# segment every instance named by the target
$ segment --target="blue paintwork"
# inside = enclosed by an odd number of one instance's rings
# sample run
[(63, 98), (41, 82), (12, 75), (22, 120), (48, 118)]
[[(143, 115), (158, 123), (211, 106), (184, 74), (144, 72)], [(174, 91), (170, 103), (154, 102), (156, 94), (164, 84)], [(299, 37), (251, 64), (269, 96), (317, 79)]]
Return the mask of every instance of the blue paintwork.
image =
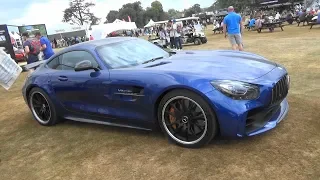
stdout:
[[(76, 50), (85, 50), (94, 55), (101, 69), (97, 72), (89, 70), (80, 72), (70, 71), (60, 71), (49, 69), (45, 64), (36, 70), (27, 80), (23, 89), (23, 94), (26, 101), (28, 91), (33, 87), (40, 87), (49, 95), (55, 106), (60, 117), (71, 119), (82, 118), (114, 124), (150, 129), (154, 128), (157, 124), (156, 119), (157, 104), (162, 96), (169, 91), (175, 89), (187, 89), (200, 95), (211, 105), (216, 114), (221, 134), (225, 136), (235, 137), (240, 136), (250, 136), (262, 133), (275, 127), (277, 123), (283, 119), (288, 111), (288, 104), (285, 98), (281, 104), (281, 108), (264, 127), (250, 134), (245, 134), (245, 123), (248, 111), (256, 108), (267, 107), (271, 97), (271, 89), (287, 72), (284, 68), (257, 55), (245, 52), (229, 51), (182, 51), (168, 58), (130, 68), (112, 69), (100, 58), (96, 50), (98, 46), (129, 40), (133, 38), (110, 38), (102, 40), (88, 42), (66, 48), (47, 61), (66, 52)], [(209, 83), (213, 80), (236, 80), (256, 84), (260, 87), (260, 95), (258, 99), (247, 101), (234, 100), (224, 95)], [(119, 89), (126, 89), (134, 86), (143, 89), (141, 96), (128, 96), (117, 94)], [(163, 63), (163, 65), (147, 68), (145, 67)]]

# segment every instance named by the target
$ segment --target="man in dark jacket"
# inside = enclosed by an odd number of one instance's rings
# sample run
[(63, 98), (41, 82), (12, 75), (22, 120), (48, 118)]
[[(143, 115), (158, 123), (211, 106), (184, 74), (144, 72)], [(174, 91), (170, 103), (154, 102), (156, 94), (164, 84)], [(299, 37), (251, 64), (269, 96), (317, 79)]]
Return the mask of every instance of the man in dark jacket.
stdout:
[(33, 52), (34, 47), (32, 47), (32, 41), (35, 41), (35, 39), (30, 38), (28, 32), (26, 32), (22, 34), (22, 37), (24, 41), (23, 45), (26, 57), (27, 57), (27, 64), (29, 64), (39, 61), (38, 54), (34, 54)]

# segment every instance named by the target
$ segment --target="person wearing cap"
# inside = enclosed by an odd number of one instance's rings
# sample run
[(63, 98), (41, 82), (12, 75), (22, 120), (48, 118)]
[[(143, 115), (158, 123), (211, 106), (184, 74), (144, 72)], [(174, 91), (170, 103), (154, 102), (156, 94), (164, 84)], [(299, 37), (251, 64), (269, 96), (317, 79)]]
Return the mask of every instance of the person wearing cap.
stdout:
[(228, 9), (228, 15), (224, 18), (223, 23), (223, 30), (225, 34), (225, 39), (228, 36), (230, 42), (232, 46), (232, 49), (235, 50), (240, 49), (238, 50), (242, 51), (244, 50), (242, 40), (243, 25), (241, 16), (238, 14), (234, 12), (234, 7), (232, 6), (231, 5)]

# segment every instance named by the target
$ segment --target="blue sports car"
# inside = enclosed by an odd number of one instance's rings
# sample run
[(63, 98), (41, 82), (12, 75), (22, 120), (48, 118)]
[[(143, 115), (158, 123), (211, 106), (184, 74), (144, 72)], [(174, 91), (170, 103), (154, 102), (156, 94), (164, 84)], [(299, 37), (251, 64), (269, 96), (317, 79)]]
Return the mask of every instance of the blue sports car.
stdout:
[(83, 122), (151, 130), (160, 127), (168, 139), (183, 147), (194, 148), (200, 147), (208, 143), (217, 135), (233, 137), (243, 137), (256, 135), (272, 129), (286, 116), (289, 106), (286, 98), (289, 90), (290, 79), (285, 68), (260, 56), (250, 53), (224, 50), (220, 51), (190, 51), (168, 52), (150, 42), (136, 38), (117, 37), (87, 42), (69, 47), (61, 51), (48, 60), (41, 63), (34, 72), (29, 74), (23, 88), (23, 96), (37, 122), (45, 126), (52, 126), (64, 119)]

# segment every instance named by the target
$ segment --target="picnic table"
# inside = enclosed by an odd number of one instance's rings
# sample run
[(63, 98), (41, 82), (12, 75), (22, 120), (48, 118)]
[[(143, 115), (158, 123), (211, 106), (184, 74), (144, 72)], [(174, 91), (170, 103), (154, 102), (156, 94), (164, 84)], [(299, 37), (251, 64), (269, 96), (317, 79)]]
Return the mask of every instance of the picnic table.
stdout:
[(320, 25), (320, 23), (317, 23), (316, 21), (314, 22), (309, 23), (310, 27), (311, 30), (313, 27), (313, 26), (318, 25)]
[(306, 15), (305, 17), (303, 16), (304, 17), (299, 17), (297, 23), (298, 21), (298, 26), (300, 26), (300, 22), (301, 24), (302, 22), (304, 27), (306, 22), (308, 26), (309, 25), (311, 25), (309, 24), (313, 22), (312, 19), (317, 16), (313, 15)]
[(282, 32), (283, 31), (284, 31), (283, 27), (285, 26), (282, 24), (284, 22), (280, 21), (279, 22), (263, 23), (262, 22), (262, 26), (259, 28), (257, 30), (258, 33), (261, 33), (262, 29), (269, 29), (270, 32), (273, 32), (275, 28), (280, 28)]

